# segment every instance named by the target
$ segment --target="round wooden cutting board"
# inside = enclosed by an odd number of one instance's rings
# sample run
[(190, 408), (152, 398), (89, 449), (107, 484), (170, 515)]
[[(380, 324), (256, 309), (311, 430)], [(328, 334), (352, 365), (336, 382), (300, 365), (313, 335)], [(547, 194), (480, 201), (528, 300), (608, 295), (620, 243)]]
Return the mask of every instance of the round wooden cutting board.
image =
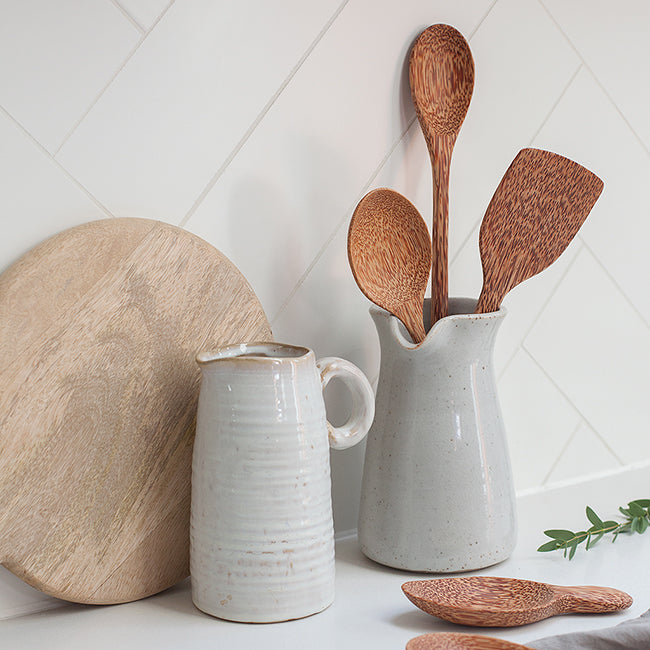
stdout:
[(81, 603), (119, 603), (138, 599), (168, 588), (188, 575), (191, 459), (200, 376), (195, 353), (230, 343), (272, 339), (268, 319), (250, 286), (234, 265), (211, 245), (182, 229), (151, 220), (122, 218), (91, 222), (59, 234), (33, 249), (0, 276), (0, 562), (25, 582), (53, 596)]

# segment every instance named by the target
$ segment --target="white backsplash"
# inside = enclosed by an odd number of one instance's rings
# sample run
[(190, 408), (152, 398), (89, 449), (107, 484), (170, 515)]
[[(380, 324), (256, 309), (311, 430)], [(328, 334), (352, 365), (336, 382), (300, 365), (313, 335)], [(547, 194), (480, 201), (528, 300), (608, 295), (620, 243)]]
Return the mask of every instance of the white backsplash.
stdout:
[[(378, 340), (368, 314), (369, 303), (357, 288), (347, 263), (346, 228), (357, 201), (372, 187), (390, 186), (406, 195), (430, 221), (431, 183), (428, 155), (410, 100), (406, 60), (411, 43), (423, 28), (438, 21), (454, 25), (468, 38), (477, 65), (473, 102), (454, 151), (450, 193), (450, 286), (452, 294), (478, 296), (482, 278), (478, 248), (478, 225), (497, 183), (519, 149), (529, 146), (551, 149), (587, 166), (605, 181), (604, 192), (575, 242), (549, 270), (515, 289), (506, 300), (509, 313), (498, 338), (495, 362), (518, 492), (614, 470), (650, 459), (650, 255), (650, 83), (650, 5), (644, 0), (471, 0), (345, 0), (216, 1), (208, 0), (1, 0), (0, 5), (0, 271), (46, 237), (79, 223), (104, 217), (145, 216), (180, 225), (212, 242), (241, 269), (262, 301), (277, 340), (311, 346), (318, 355), (350, 358), (375, 381), (379, 365)], [(332, 453), (335, 521), (338, 533), (355, 528), (363, 458), (361, 449)], [(52, 603), (0, 569), (0, 618), (42, 608)], [(341, 410), (342, 397), (332, 390), (331, 414)]]

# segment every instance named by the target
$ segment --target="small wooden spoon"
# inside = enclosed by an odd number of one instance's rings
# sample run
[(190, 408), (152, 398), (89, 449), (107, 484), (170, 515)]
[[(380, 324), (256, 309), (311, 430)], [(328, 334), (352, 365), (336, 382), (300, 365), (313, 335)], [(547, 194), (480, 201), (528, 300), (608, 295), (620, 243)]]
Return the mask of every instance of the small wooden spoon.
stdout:
[(414, 638), (409, 641), (406, 646), (406, 650), (530, 650), (529, 647), (501, 639), (487, 636), (461, 633), (429, 633)]
[(362, 292), (374, 303), (390, 312), (402, 321), (415, 343), (421, 343), (426, 336), (423, 321), (423, 303), (431, 262), (431, 242), (426, 224), (417, 209), (404, 196), (390, 189), (381, 188), (369, 192), (357, 205), (349, 226), (347, 245), (349, 262), (355, 279)]
[(425, 138), (431, 161), (433, 178), (433, 223), (432, 228), (433, 250), (431, 325), (448, 314), (448, 226), (449, 174), (453, 147), (469, 107), (473, 91), (474, 79), (474, 63), (469, 46), (462, 34), (449, 25), (436, 24), (422, 32), (413, 46), (409, 61), (409, 78), (412, 97), (420, 125)]
[(624, 592), (612, 588), (593, 586), (559, 586), (519, 579), (485, 576), (466, 577), (411, 581), (402, 585), (403, 592), (417, 607), (430, 614), (457, 624), (486, 627), (508, 627), (532, 623), (558, 614), (569, 613), (601, 613), (618, 611), (629, 607), (632, 603), (632, 598)]
[(507, 293), (515, 286), (550, 266), (568, 246), (587, 217), (604, 188), (602, 180), (579, 164), (552, 152), (529, 148), (520, 151), (509, 167), (491, 199), (480, 228), (479, 244), (483, 269), (483, 285), (475, 313), (496, 312)]

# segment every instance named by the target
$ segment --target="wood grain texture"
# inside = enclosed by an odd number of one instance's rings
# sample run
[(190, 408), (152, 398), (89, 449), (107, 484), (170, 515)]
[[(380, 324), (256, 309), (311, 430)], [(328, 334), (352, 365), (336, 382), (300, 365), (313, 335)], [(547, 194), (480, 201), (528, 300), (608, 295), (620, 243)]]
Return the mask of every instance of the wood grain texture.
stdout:
[(448, 314), (448, 234), (449, 178), (452, 153), (456, 139), (468, 110), (474, 87), (474, 63), (469, 46), (461, 33), (449, 25), (435, 24), (424, 30), (416, 40), (409, 57), (409, 76), (412, 99), (431, 159), (433, 184), (433, 209), (432, 232), (433, 249), (432, 266), (432, 324)]
[(509, 167), (491, 199), (480, 228), (479, 241), (483, 271), (483, 285), (475, 313), (484, 313), (498, 310), (505, 295), (515, 286), (550, 266), (568, 246), (589, 214), (603, 189), (603, 180), (579, 164), (555, 153), (537, 149), (528, 148), (520, 151)]
[(87, 223), (53, 237), (31, 251), (0, 276), (0, 561), (13, 573), (41, 591), (63, 599), (85, 603), (115, 603), (138, 599), (169, 587), (188, 575), (191, 457), (200, 374), (194, 355), (200, 350), (245, 340), (271, 340), (271, 330), (259, 302), (242, 274), (218, 250), (192, 234), (170, 225), (143, 219), (112, 219)]
[(406, 646), (406, 650), (531, 650), (528, 646), (523, 645), (497, 638), (480, 635), (461, 633), (430, 633), (416, 637), (408, 642)]
[(349, 226), (347, 243), (348, 257), (352, 272), (359, 287), (369, 300), (393, 314), (402, 321), (415, 343), (424, 341), (423, 303), (431, 265), (431, 241), (426, 224), (415, 206), (398, 192), (385, 188), (380, 188), (367, 193), (356, 207)]
[(466, 577), (411, 581), (402, 585), (403, 592), (417, 607), (432, 615), (458, 624), (485, 627), (509, 627), (527, 624), (559, 614), (570, 613), (602, 613), (622, 610), (631, 606), (632, 598), (624, 592), (609, 587), (589, 586), (559, 586), (526, 580), (487, 576), (470, 576)]

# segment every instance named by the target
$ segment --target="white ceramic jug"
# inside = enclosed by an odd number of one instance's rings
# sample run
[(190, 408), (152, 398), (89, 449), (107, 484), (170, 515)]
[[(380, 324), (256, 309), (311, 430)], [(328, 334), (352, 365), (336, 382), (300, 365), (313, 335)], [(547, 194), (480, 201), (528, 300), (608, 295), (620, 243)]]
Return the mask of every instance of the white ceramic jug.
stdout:
[[(190, 561), (193, 602), (203, 612), (232, 621), (271, 622), (299, 618), (324, 610), (334, 599), (334, 554), (329, 447), (346, 448), (363, 439), (374, 417), (374, 394), (368, 381), (357, 367), (344, 360), (331, 357), (316, 362), (313, 350), (276, 343), (247, 343), (201, 354), (196, 358), (202, 370), (193, 458)], [(346, 383), (352, 395), (352, 413), (346, 425), (336, 428), (327, 423), (322, 389), (334, 376)]]
[(414, 345), (400, 322), (383, 309), (371, 307), (370, 312), (379, 334), (381, 353), (380, 375), (377, 391), (375, 419), (367, 439), (362, 486), (359, 523), (359, 537), (362, 550), (369, 558), (391, 567), (424, 572), (454, 572), (482, 568), (506, 559), (514, 547), (516, 534), (514, 493), (509, 456), (492, 365), (492, 352), (497, 331), (506, 311), (474, 315), (475, 300), (454, 297), (450, 301), (450, 315), (435, 323), (422, 345)]

